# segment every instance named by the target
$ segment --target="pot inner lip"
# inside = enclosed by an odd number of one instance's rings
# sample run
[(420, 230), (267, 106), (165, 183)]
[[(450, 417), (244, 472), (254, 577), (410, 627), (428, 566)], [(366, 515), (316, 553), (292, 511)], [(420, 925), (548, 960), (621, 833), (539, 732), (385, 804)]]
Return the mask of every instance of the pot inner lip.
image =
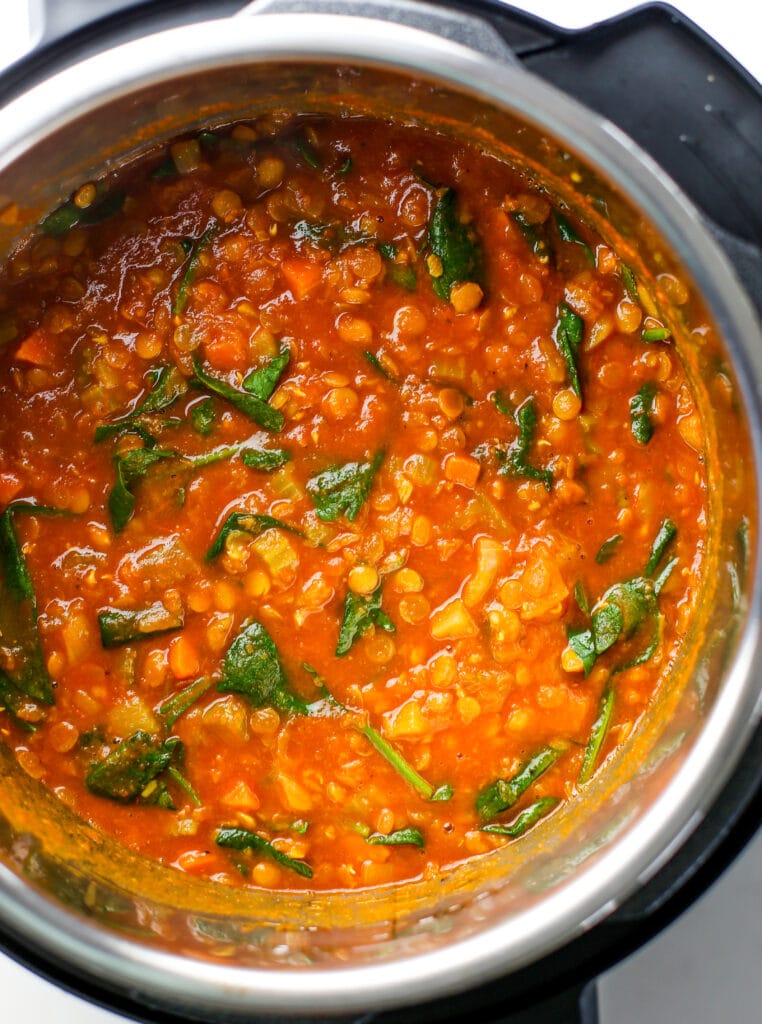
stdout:
[[(4, 869), (0, 872), (0, 915), (24, 941), (112, 986), (150, 992), (156, 999), (243, 1013), (255, 1003), (259, 1011), (316, 1013), (380, 1008), (446, 995), (531, 963), (591, 927), (657, 871), (701, 820), (739, 759), (760, 715), (760, 683), (753, 679), (762, 599), (757, 568), (747, 618), (732, 666), (694, 747), (657, 800), (626, 833), (627, 844), (616, 843), (577, 875), (573, 885), (560, 888), (535, 907), (435, 952), (371, 966), (301, 970), (295, 986), (294, 970), (224, 967), (143, 947), (69, 914)], [(696, 211), (652, 161), (613, 125), (596, 118), (573, 100), (523, 70), (507, 67), (447, 40), (387, 22), (325, 14), (313, 15), (266, 15), (185, 26), (130, 42), (73, 66), (36, 87), (0, 111), (0, 138), (5, 166), (47, 134), (107, 102), (146, 86), (221, 67), (284, 61), (370, 66), (445, 84), (520, 117), (568, 144), (618, 188), (655, 223), (691, 274), (725, 339), (736, 370), (754, 455), (756, 480), (762, 479), (762, 431), (759, 398), (762, 388), (762, 351), (756, 319), (725, 258), (704, 227)]]

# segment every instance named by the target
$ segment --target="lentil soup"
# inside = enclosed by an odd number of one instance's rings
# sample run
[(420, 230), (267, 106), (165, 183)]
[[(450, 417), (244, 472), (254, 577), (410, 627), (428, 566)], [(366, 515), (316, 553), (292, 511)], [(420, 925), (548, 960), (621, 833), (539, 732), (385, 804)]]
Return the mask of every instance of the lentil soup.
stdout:
[(515, 840), (577, 795), (627, 739), (681, 653), (700, 591), (707, 529), (704, 431), (668, 328), (653, 316), (633, 273), (610, 248), (501, 161), (434, 132), (361, 118), (272, 118), (183, 139), (111, 179), (83, 185), (9, 262), (0, 283), (0, 583), (0, 728), (22, 767), (85, 819), (149, 858), (219, 882), (279, 889), (347, 889), (428, 877)]

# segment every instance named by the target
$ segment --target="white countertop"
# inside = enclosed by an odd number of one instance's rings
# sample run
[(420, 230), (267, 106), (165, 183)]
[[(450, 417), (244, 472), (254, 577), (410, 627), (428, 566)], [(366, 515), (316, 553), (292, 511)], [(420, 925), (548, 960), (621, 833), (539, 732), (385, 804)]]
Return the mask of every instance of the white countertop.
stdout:
[[(641, 951), (599, 979), (599, 993), (602, 1024), (759, 1024), (762, 1016), (762, 917), (759, 909), (762, 890), (762, 836), (761, 832), (721, 880), (686, 914)], [(124, 1019), (60, 991), (0, 954), (1, 1021), (5, 1024), (117, 1024)], [(762, 81), (762, 50), (760, 46), (762, 11), (757, 0), (675, 0), (675, 5), (710, 34)], [(638, 5), (619, 0), (516, 0), (516, 5), (566, 28), (582, 27)], [(18, 51), (29, 32), (25, 0), (4, 0), (3, 9), (4, 30), (0, 40), (0, 67)], [(55, 0), (81, 4), (83, 11), (101, 7), (83, 0)], [(37, 0), (29, 0), (30, 7), (37, 8)]]

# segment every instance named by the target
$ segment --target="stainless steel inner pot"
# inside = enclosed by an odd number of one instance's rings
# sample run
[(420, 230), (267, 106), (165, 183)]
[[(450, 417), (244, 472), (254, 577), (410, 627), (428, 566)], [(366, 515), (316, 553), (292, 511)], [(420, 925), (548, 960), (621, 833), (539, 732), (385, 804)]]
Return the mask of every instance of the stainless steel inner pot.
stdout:
[[(708, 435), (712, 530), (700, 610), (682, 661), (666, 678), (659, 697), (625, 747), (568, 806), (516, 843), (436, 880), (348, 895), (234, 892), (146, 863), (79, 821), (20, 769), (0, 743), (0, 920), (4, 929), (80, 975), (158, 1006), (231, 1018), (266, 1012), (300, 1014), (337, 1013), (414, 1003), (472, 986), (531, 963), (600, 921), (660, 868), (701, 819), (740, 758), (761, 713), (760, 680), (753, 671), (759, 651), (760, 591), (757, 558), (745, 561), (736, 536), (743, 517), (759, 535), (761, 337), (752, 307), (696, 211), (652, 161), (619, 131), (500, 55), (490, 29), (470, 21), (471, 40), (489, 40), (490, 58), (454, 41), (387, 21), (332, 14), (262, 15), (206, 22), (145, 37), (89, 59), (38, 85), (0, 111), (0, 208), (17, 202), (22, 215), (16, 226), (0, 225), (0, 252), (9, 253), (45, 211), (60, 203), (79, 184), (183, 131), (282, 109), (375, 115), (434, 125), (500, 155), (579, 211), (634, 267), (672, 329), (699, 399)], [(673, 309), (658, 276), (674, 270), (689, 284), (695, 300), (689, 309)], [(730, 369), (737, 401), (729, 408), (710, 384), (720, 359)], [(725, 428), (736, 415), (743, 428), (735, 434)]]

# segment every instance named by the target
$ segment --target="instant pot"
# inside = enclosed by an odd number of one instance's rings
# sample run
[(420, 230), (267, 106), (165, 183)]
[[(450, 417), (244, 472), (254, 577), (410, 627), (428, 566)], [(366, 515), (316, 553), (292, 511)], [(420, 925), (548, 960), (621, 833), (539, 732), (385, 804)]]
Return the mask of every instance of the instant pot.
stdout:
[[(748, 452), (719, 450), (718, 488), (743, 464), (750, 480), (735, 496), (728, 481), (716, 539), (718, 577), (705, 592), (704, 639), (684, 673), (684, 688), (644, 724), (637, 770), (622, 763), (591, 785), (589, 814), (560, 838), (534, 830), (516, 861), (455, 872), (438, 893), (418, 888), (406, 900), (370, 893), (297, 900), (285, 908), (269, 896), (221, 895), (165, 870), (161, 876), (75, 823), (0, 751), (0, 947), (62, 987), (137, 1020), (159, 1024), (314, 1019), (381, 1024), (434, 1021), (596, 1021), (595, 976), (648, 940), (705, 890), (756, 831), (762, 806), (759, 567), (743, 561), (730, 511), (749, 507), (755, 534), (760, 516), (752, 491), (762, 483), (762, 349), (758, 315), (762, 315), (762, 149), (762, 89), (725, 52), (670, 7), (654, 4), (581, 32), (565, 32), (493, 0), (429, 5), (403, 0), (259, 0), (241, 15), (241, 3), (164, 2), (138, 4), (46, 43), (0, 78), (0, 206), (16, 201), (31, 223), (100, 168), (186, 128), (244, 117), (264, 92), (283, 105), (352, 93), (361, 111), (421, 110), (520, 144), (540, 178), (548, 167), (549, 187), (563, 189), (571, 168), (603, 202), (602, 226), (643, 256), (642, 273), (655, 275), (647, 256), (658, 252), (662, 267), (681, 266), (697, 286), (725, 338), (748, 428)], [(398, 76), (402, 70), (425, 83), (411, 95)], [(0, 249), (8, 252), (15, 234), (0, 224)], [(63, 5), (51, 9), (63, 31)]]

